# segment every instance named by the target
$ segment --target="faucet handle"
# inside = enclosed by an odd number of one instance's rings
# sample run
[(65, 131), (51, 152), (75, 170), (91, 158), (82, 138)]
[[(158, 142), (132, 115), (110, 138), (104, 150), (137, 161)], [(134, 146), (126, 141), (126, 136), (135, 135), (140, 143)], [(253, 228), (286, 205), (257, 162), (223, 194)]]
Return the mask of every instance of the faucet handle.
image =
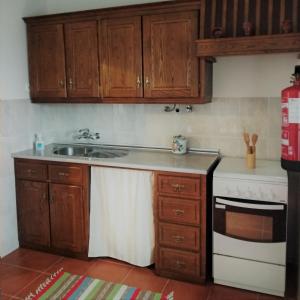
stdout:
[(90, 132), (89, 128), (82, 128), (84, 129), (79, 129), (78, 132), (81, 133), (85, 132), (89, 133)]
[(100, 134), (99, 133), (95, 133), (95, 139), (100, 139)]

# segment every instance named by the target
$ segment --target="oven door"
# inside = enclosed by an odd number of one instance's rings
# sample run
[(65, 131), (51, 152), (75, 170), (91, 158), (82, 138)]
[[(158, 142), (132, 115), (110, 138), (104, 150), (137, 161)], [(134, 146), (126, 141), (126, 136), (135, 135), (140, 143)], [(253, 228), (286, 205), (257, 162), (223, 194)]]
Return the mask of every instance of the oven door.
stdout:
[(218, 254), (278, 264), (285, 265), (286, 259), (286, 205), (282, 204), (258, 201), (253, 201), (238, 199), (216, 197), (214, 198), (213, 253)]

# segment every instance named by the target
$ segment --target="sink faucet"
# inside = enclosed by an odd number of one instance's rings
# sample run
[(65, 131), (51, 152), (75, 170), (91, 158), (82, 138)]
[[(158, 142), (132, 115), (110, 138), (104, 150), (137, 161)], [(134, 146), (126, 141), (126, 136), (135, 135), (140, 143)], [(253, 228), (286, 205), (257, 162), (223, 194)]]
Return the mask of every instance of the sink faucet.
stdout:
[(82, 129), (79, 129), (77, 133), (73, 135), (74, 139), (81, 139), (92, 140), (96, 140), (100, 139), (100, 134), (96, 132), (94, 133), (89, 130), (91, 129), (86, 128)]

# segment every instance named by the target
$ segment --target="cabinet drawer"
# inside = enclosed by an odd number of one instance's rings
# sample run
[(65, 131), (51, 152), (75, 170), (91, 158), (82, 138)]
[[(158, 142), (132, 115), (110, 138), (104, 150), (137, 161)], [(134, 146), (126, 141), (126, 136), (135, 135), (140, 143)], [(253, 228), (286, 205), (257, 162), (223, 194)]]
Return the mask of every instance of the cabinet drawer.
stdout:
[(177, 225), (164, 223), (159, 223), (158, 228), (159, 228), (158, 233), (159, 244), (166, 246), (179, 248), (188, 250), (197, 251), (200, 249), (200, 231), (199, 227), (193, 227)]
[(200, 198), (200, 177), (198, 178), (184, 177), (176, 176), (162, 175), (158, 175), (158, 192), (161, 193), (169, 194), (186, 197), (193, 198)]
[(47, 180), (47, 166), (42, 164), (26, 162), (16, 162), (15, 167), (15, 173), (17, 178), (27, 179), (40, 180)]
[(178, 274), (192, 276), (200, 276), (200, 258), (199, 254), (183, 251), (169, 249), (165, 248), (161, 248), (159, 251), (159, 261), (160, 269), (173, 272)]
[(54, 182), (63, 183), (76, 184), (80, 184), (82, 183), (83, 175), (82, 168), (78, 166), (68, 166), (50, 165), (49, 168), (49, 176), (51, 181)]
[(200, 225), (200, 202), (196, 201), (188, 200), (184, 199), (170, 198), (159, 196), (158, 198), (159, 212), (159, 216), (160, 220), (169, 221), (179, 222), (194, 225)]

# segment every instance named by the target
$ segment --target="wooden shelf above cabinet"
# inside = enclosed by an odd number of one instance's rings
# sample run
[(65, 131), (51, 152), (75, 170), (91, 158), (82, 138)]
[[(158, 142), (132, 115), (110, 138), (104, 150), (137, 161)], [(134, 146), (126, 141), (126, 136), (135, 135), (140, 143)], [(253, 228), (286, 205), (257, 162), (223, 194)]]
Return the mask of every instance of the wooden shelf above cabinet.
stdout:
[(275, 53), (296, 52), (300, 51), (300, 33), (291, 33), (287, 34), (265, 35), (245, 37), (221, 38), (214, 38), (198, 40), (196, 41), (197, 47), (197, 56), (202, 57), (228, 56), (233, 55), (250, 55), (254, 54)]

